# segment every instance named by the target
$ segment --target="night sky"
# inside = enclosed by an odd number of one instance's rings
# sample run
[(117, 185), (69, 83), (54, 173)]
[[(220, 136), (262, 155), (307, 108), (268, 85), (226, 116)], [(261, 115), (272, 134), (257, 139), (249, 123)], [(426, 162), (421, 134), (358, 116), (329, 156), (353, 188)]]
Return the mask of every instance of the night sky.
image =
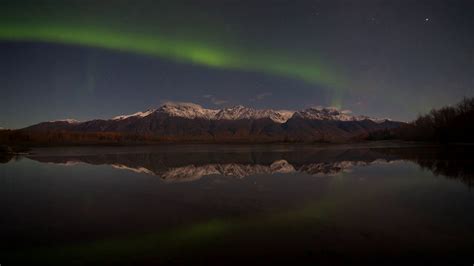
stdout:
[(158, 1), (120, 0), (4, 1), (0, 2), (0, 127), (17, 128), (43, 121), (67, 118), (79, 119), (108, 118), (121, 114), (142, 111), (168, 101), (195, 102), (211, 109), (240, 104), (258, 108), (299, 109), (314, 106), (332, 106), (366, 115), (407, 121), (432, 108), (455, 103), (465, 97), (474, 96), (474, 1), (408, 1), (395, 0), (391, 1), (275, 1)]

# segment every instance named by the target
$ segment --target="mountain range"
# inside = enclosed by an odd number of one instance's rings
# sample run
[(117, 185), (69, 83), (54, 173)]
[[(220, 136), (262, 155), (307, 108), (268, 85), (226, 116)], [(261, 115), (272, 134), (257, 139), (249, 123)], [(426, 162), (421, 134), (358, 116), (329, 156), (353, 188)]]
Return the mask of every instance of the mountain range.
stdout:
[(44, 122), (18, 130), (25, 134), (42, 134), (55, 132), (76, 134), (87, 134), (89, 139), (93, 133), (100, 133), (103, 138), (108, 138), (103, 134), (113, 134), (126, 135), (128, 139), (164, 142), (314, 142), (346, 142), (362, 139), (372, 132), (380, 130), (397, 128), (405, 123), (384, 119), (376, 119), (365, 116), (355, 116), (347, 112), (331, 108), (318, 107), (297, 111), (249, 108), (240, 105), (228, 108), (218, 109), (208, 109), (194, 103), (166, 103), (160, 107), (128, 115), (122, 115), (109, 119), (96, 119), (83, 122), (72, 119)]

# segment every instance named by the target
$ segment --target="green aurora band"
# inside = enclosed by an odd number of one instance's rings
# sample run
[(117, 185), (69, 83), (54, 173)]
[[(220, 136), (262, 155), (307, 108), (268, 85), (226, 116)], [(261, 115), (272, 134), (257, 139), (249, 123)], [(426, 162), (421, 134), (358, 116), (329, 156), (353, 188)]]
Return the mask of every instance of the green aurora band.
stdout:
[[(192, 38), (195, 36), (189, 36), (185, 39), (167, 34), (161, 34), (155, 30), (136, 30), (141, 25), (133, 25), (129, 27), (97, 21), (93, 19), (80, 21), (65, 18), (57, 19), (52, 19), (44, 14), (26, 18), (24, 14), (20, 16), (0, 12), (4, 18), (0, 18), (0, 40), (9, 41), (31, 41), (86, 46), (147, 55), (162, 58), (180, 63), (189, 63), (218, 69), (257, 72), (300, 80), (312, 84), (323, 86), (332, 98), (332, 106), (341, 107), (342, 91), (346, 86), (342, 78), (337, 76), (328, 67), (324, 67), (316, 60), (288, 54), (287, 51), (271, 49), (270, 47), (252, 47), (252, 49), (236, 46), (232, 44), (207, 41), (202, 38)], [(215, 32), (212, 37), (216, 39), (219, 34)], [(180, 31), (181, 35), (187, 36), (187, 34)]]

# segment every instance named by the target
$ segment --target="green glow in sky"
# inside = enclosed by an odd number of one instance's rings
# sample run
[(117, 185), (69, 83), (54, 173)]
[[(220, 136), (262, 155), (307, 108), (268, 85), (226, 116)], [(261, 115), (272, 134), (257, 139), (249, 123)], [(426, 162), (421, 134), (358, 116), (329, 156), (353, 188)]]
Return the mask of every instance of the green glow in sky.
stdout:
[(150, 2), (150, 8), (135, 6), (125, 1), (119, 1), (111, 5), (104, 1), (67, 2), (43, 0), (45, 1), (25, 1), (20, 5), (14, 1), (4, 5), (0, 11), (0, 40), (13, 41), (31, 41), (85, 46), (108, 49), (115, 51), (148, 55), (180, 63), (191, 64), (218, 69), (244, 71), (261, 73), (299, 80), (327, 89), (331, 97), (339, 97), (331, 102), (339, 103), (346, 84), (339, 74), (318, 58), (322, 51), (300, 54), (295, 50), (272, 47), (272, 43), (264, 43), (247, 38), (241, 31), (226, 31), (223, 18), (203, 16), (199, 14), (198, 10), (165, 4)]
[(320, 84), (337, 88), (341, 86), (337, 78), (315, 62), (308, 64), (295, 62), (283, 56), (263, 54), (242, 53), (242, 52), (210, 45), (200, 42), (190, 42), (170, 39), (154, 35), (147, 35), (124, 32), (115, 32), (111, 30), (105, 30), (98, 27), (51, 25), (34, 24), (36, 25), (0, 25), (0, 39), (14, 41), (35, 41), (81, 45), (156, 56), (179, 62), (196, 64), (221, 69), (230, 69), (259, 72), (299, 79), (314, 84)]

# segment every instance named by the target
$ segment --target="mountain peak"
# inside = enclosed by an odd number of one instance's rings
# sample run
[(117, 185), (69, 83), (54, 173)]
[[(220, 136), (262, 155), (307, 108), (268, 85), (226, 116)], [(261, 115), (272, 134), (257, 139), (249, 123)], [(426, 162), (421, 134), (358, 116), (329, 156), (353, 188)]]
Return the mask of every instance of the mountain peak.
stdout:
[(306, 119), (315, 120), (329, 120), (346, 121), (350, 121), (375, 120), (370, 118), (366, 116), (355, 116), (350, 113), (350, 111), (342, 111), (334, 107), (312, 107), (295, 113), (295, 116)]
[(299, 111), (264, 109), (257, 109), (241, 105), (237, 105), (220, 109), (211, 109), (205, 108), (198, 104), (186, 102), (167, 102), (157, 109), (149, 109), (143, 112), (138, 112), (133, 114), (116, 116), (111, 120), (122, 120), (134, 117), (141, 118), (146, 117), (156, 112), (163, 113), (173, 117), (180, 117), (190, 119), (225, 120), (256, 119), (261, 119), (268, 118), (278, 123), (284, 123), (293, 116), (305, 119), (316, 120), (351, 121), (356, 121), (371, 120), (375, 122), (380, 123), (387, 121), (387, 119), (375, 119), (365, 116), (353, 116), (350, 111), (344, 110), (340, 110), (334, 107), (312, 107)]
[(138, 112), (133, 114), (127, 115), (123, 115), (117, 116), (111, 119), (114, 120), (122, 120), (127, 119), (133, 117), (145, 117), (151, 114), (157, 110), (155, 109), (149, 109), (143, 112)]
[(229, 108), (225, 108), (219, 111), (216, 115), (216, 119), (225, 119), (229, 120), (246, 119), (259, 119), (268, 118), (278, 123), (284, 123), (292, 116), (294, 112), (285, 110), (261, 109), (256, 109), (239, 105)]
[(180, 102), (168, 102), (159, 107), (158, 111), (165, 113), (171, 116), (188, 118), (191, 119), (199, 118), (208, 119), (212, 119), (219, 110), (207, 109), (197, 104), (192, 103)]
[(251, 119), (259, 119), (268, 118), (278, 123), (284, 123), (293, 115), (294, 111), (266, 109), (255, 109), (250, 107), (246, 107), (242, 105), (238, 105), (231, 107), (219, 109), (208, 109), (194, 103), (182, 102), (167, 102), (157, 109), (152, 109), (142, 112), (138, 112), (133, 114), (116, 116), (111, 120), (122, 120), (134, 117), (142, 118), (156, 112), (163, 113), (173, 117), (180, 117), (190, 119), (195, 119), (197, 118), (211, 120), (228, 120)]

